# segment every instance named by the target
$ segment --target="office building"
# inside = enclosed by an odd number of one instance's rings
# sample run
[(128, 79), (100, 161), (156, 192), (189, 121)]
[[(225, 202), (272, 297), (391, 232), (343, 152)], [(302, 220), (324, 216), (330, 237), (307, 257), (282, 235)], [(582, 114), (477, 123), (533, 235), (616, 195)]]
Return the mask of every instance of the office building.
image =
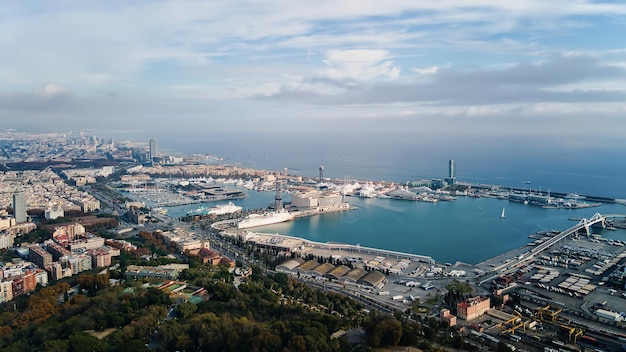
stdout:
[(467, 299), (463, 302), (457, 304), (457, 314), (458, 318), (466, 320), (472, 320), (479, 317), (485, 313), (490, 307), (490, 299), (481, 297), (475, 297)]
[(455, 161), (453, 160), (449, 160), (449, 177), (452, 178), (456, 177), (455, 172)]
[(455, 161), (453, 160), (449, 160), (449, 172), (448, 177), (443, 180), (449, 185), (455, 185), (456, 183), (456, 178)]
[(157, 141), (154, 139), (150, 139), (149, 144), (149, 155), (150, 161), (153, 161), (155, 157), (157, 157), (158, 152), (157, 145)]
[(21, 190), (16, 190), (13, 195), (13, 205), (14, 215), (16, 223), (23, 223), (27, 221), (26, 202), (24, 192)]

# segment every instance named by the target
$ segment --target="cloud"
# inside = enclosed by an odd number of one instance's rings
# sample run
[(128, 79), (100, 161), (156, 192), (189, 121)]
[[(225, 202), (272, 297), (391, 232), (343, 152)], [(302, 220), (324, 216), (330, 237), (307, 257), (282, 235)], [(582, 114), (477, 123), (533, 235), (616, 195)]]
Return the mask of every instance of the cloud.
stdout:
[(207, 129), (222, 125), (268, 128), (309, 128), (316, 120), (365, 119), (373, 120), (397, 115), (423, 126), (421, 115), (471, 117), (542, 113), (540, 106), (566, 112), (572, 107), (586, 111), (592, 105), (624, 102), (626, 58), (623, 41), (618, 34), (623, 32), (626, 3), (590, 0), (502, 0), (442, 1), (370, 0), (317, 1), (249, 0), (226, 2), (183, 0), (66, 2), (62, 5), (24, 2), (0, 6), (0, 106), (4, 117), (22, 121), (29, 114), (37, 122), (48, 108), (52, 118), (63, 117), (69, 126), (88, 124), (136, 124), (133, 128), (203, 127)]
[[(626, 13), (626, 4), (563, 0), (489, 1), (355, 1), (245, 1), (227, 2), (165, 1), (142, 2), (67, 3), (63, 6), (42, 6), (33, 11), (28, 3), (0, 7), (0, 47), (5, 49), (0, 57), (0, 81), (9, 84), (39, 84), (43, 81), (52, 81), (74, 86), (78, 83), (88, 85), (119, 84), (118, 80), (150, 84), (164, 74), (149, 75), (153, 80), (145, 83), (143, 75), (159, 64), (166, 64), (170, 72), (185, 68), (204, 67), (217, 63), (255, 60), (259, 54), (273, 53), (287, 60), (304, 49), (319, 53), (328, 53), (328, 70), (341, 77), (350, 76), (360, 73), (393, 77), (399, 75), (401, 64), (389, 62), (389, 58), (407, 54), (406, 50), (440, 48), (473, 50), (494, 42), (494, 50), (501, 49), (492, 35), (511, 34), (519, 44), (520, 53), (540, 37), (580, 17), (582, 21), (592, 21), (588, 16), (619, 16)], [(365, 59), (379, 59), (379, 65), (365, 70), (361, 61), (354, 61), (346, 57), (356, 54)], [(166, 82), (166, 84), (186, 84), (191, 82)], [(384, 57), (371, 57), (382, 53)]]
[(329, 78), (351, 78), (365, 80), (375, 78), (382, 76), (397, 79), (400, 73), (400, 68), (393, 65), (393, 61), (389, 57), (389, 52), (385, 50), (367, 50), (361, 49), (359, 50), (329, 50), (326, 54), (326, 58), (324, 62), (327, 67), (326, 73)]
[[(626, 68), (601, 63), (598, 59), (587, 56), (557, 56), (543, 62), (537, 63), (521, 63), (502, 69), (485, 69), (463, 70), (452, 68), (442, 68), (421, 70), (417, 72), (427, 72), (429, 80), (425, 82), (422, 76), (411, 82), (361, 82), (348, 85), (336, 85), (344, 88), (339, 94), (323, 95), (315, 91), (308, 91), (302, 87), (295, 89), (285, 87), (272, 97), (278, 99), (298, 99), (317, 104), (369, 104), (414, 103), (441, 105), (479, 105), (521, 103), (564, 102), (616, 102), (626, 100), (626, 86), (614, 90), (592, 89), (561, 89), (564, 85), (579, 84), (592, 81), (618, 81), (626, 77)], [(330, 77), (325, 81), (331, 81)]]
[(34, 96), (40, 99), (46, 100), (61, 99), (65, 99), (71, 95), (71, 91), (64, 87), (54, 84), (49, 83), (39, 88), (35, 88), (34, 92)]
[(41, 87), (37, 87), (31, 92), (18, 92), (0, 93), (0, 109), (9, 109), (24, 110), (58, 108), (66, 104), (72, 96), (72, 90), (56, 84), (49, 83)]

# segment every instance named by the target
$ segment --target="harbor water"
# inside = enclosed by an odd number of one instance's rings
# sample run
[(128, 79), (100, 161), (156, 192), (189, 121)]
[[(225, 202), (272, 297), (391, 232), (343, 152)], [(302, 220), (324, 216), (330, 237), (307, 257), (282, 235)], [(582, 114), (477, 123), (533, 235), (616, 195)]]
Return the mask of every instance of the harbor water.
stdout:
[[(576, 224), (571, 218), (591, 218), (596, 211), (605, 214), (626, 214), (626, 206), (619, 204), (603, 204), (598, 207), (582, 209), (544, 209), (540, 207), (496, 199), (459, 197), (455, 201), (432, 203), (388, 199), (344, 197), (356, 210), (300, 218), (288, 222), (260, 227), (251, 230), (300, 237), (319, 242), (338, 242), (431, 256), (439, 262), (454, 262), (459, 261), (474, 264), (531, 242), (527, 235), (543, 230), (564, 230)], [(232, 202), (246, 209), (256, 209), (266, 207), (273, 202), (274, 194), (270, 192), (247, 191), (248, 198)], [(196, 204), (169, 208), (169, 214), (174, 217), (181, 216), (200, 205)], [(626, 230), (603, 231), (603, 236), (626, 240)], [(506, 210), (506, 218), (500, 218), (503, 206)], [(290, 200), (287, 194), (285, 200)]]
[[(376, 139), (349, 136), (341, 132), (335, 138), (281, 134), (277, 136), (262, 135), (237, 138), (238, 143), (226, 143), (222, 140), (202, 138), (200, 142), (190, 138), (169, 140), (173, 149), (189, 153), (208, 152), (225, 158), (224, 163), (259, 169), (280, 170), (287, 166), (290, 175), (317, 176), (319, 165), (324, 165), (324, 177), (347, 178), (374, 181), (386, 180), (399, 183), (420, 179), (444, 178), (447, 174), (448, 159), (455, 159), (458, 181), (558, 192), (626, 199), (626, 163), (621, 162), (623, 151), (619, 148), (607, 149), (589, 148), (583, 143), (579, 146), (554, 144), (550, 139), (530, 141), (525, 135), (517, 139), (493, 137), (474, 140), (472, 136), (457, 136), (453, 143), (448, 141), (435, 144), (419, 138), (394, 135), (393, 142), (383, 143)], [(568, 218), (588, 218), (597, 212), (604, 214), (626, 214), (626, 205), (606, 203), (599, 207), (582, 209), (548, 209), (495, 199), (461, 197), (452, 202), (425, 203), (384, 199), (362, 199), (349, 197), (345, 199), (358, 209), (351, 211), (296, 219), (295, 221), (262, 227), (259, 231), (296, 236), (323, 242), (339, 242), (428, 255), (441, 262), (457, 262), (476, 263), (528, 243), (528, 234), (550, 229), (563, 230), (576, 224)], [(274, 193), (247, 191), (248, 198), (233, 202), (247, 209), (264, 208), (273, 202)], [(199, 205), (171, 208), (170, 215), (180, 216)], [(625, 230), (604, 231), (604, 235), (626, 240)], [(500, 219), (502, 207), (506, 207), (506, 219)]]

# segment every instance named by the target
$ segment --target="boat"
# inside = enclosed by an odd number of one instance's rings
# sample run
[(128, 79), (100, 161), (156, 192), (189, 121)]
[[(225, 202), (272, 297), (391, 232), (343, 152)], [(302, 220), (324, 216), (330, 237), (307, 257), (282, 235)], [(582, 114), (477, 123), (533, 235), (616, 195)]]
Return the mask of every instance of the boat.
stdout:
[(152, 208), (152, 212), (159, 214), (167, 214), (168, 209), (161, 207), (154, 207), (156, 208)]
[(576, 193), (569, 193), (563, 198), (568, 199), (570, 199), (577, 200), (585, 197), (580, 195), (579, 195)]
[(243, 208), (240, 206), (234, 205), (231, 201), (227, 204), (217, 205), (217, 206), (209, 209), (207, 213), (207, 215), (221, 215), (233, 213), (241, 211)]
[(210, 208), (206, 206), (201, 206), (195, 209), (189, 211), (185, 214), (190, 216), (197, 215), (206, 215), (208, 212)]
[(266, 212), (262, 214), (251, 214), (245, 217), (237, 223), (237, 228), (242, 229), (247, 228), (267, 225), (274, 224), (287, 221), (294, 219), (294, 215), (283, 209), (284, 210)]
[(502, 219), (504, 219), (506, 217), (505, 213), (505, 209), (503, 206), (502, 211), (500, 217)]
[(359, 197), (364, 198), (374, 198), (377, 196), (375, 188), (370, 184), (368, 182), (366, 185), (362, 186), (359, 192)]

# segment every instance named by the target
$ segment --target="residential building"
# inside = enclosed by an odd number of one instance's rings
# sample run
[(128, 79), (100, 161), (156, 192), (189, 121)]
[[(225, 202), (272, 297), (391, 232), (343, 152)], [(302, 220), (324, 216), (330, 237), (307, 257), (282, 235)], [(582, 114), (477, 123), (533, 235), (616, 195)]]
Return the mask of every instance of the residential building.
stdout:
[(12, 281), (0, 281), (0, 303), (4, 303), (9, 301), (13, 299)]
[(89, 236), (72, 241), (69, 245), (69, 248), (72, 253), (83, 252), (89, 250), (98, 248), (104, 245), (104, 238), (89, 234)]
[(54, 261), (58, 261), (60, 258), (71, 255), (71, 252), (62, 246), (57, 243), (53, 242), (49, 242), (46, 247), (48, 252), (52, 255)]
[(52, 261), (52, 255), (48, 252), (43, 249), (40, 245), (36, 244), (37, 245), (32, 245), (28, 247), (29, 249), (29, 260), (31, 261), (41, 268), (44, 268), (49, 265)]
[(13, 247), (15, 236), (15, 235), (10, 233), (6, 231), (2, 231), (1, 233), (0, 231), (0, 249), (5, 249)]
[(64, 212), (63, 208), (57, 206), (57, 207), (46, 208), (44, 214), (46, 220), (56, 220), (54, 219), (60, 218), (64, 216)]

